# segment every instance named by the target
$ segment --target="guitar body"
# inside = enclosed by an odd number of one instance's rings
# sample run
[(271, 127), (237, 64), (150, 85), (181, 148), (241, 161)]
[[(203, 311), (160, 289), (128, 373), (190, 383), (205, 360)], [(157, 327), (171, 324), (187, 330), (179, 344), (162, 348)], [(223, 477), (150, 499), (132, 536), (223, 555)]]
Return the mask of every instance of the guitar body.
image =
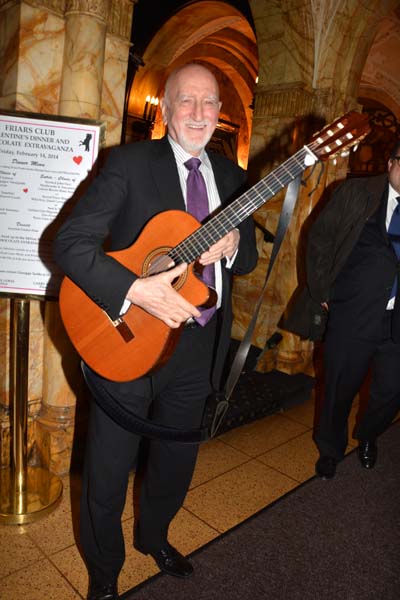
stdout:
[[(117, 322), (113, 322), (104, 310), (89, 298), (84, 291), (65, 276), (60, 289), (60, 308), (62, 320), (71, 341), (83, 360), (97, 373), (107, 379), (120, 382), (133, 380), (162, 366), (171, 355), (179, 339), (183, 327), (171, 329), (163, 322), (135, 305), (131, 305), (127, 312)], [(107, 253), (135, 273), (144, 277), (154, 274), (151, 268), (174, 247), (200, 227), (198, 221), (189, 214), (181, 211), (166, 211), (155, 216), (147, 224), (134, 244), (127, 249)], [(208, 288), (194, 273), (192, 264), (174, 284), (174, 288), (191, 303), (197, 306), (205, 305), (215, 299)]]

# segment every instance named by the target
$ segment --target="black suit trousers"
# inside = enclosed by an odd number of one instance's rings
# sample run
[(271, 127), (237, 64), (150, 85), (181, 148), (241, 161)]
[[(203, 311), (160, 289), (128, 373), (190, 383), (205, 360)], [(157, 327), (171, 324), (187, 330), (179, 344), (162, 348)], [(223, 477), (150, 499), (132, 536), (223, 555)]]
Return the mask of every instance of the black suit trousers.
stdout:
[[(81, 545), (90, 576), (98, 582), (105, 583), (116, 581), (125, 559), (125, 549), (121, 521), (121, 515), (125, 505), (129, 473), (135, 463), (141, 437), (126, 430), (112, 420), (93, 399), (89, 423), (81, 502), (80, 525)], [(216, 320), (215, 316), (205, 327), (185, 328), (174, 353), (166, 365), (152, 376), (147, 376), (131, 382), (121, 383), (111, 382), (101, 378), (85, 367), (85, 375), (90, 388), (98, 395), (103, 387), (134, 414), (144, 417), (151, 415), (152, 420), (159, 424), (182, 429), (198, 428), (201, 424), (206, 399), (211, 391), (210, 376), (215, 340)], [(146, 552), (166, 546), (169, 524), (182, 505), (190, 484), (198, 452), (198, 444), (150, 440), (148, 446), (140, 494), (139, 515), (135, 513), (135, 522), (139, 517), (140, 529), (140, 544)]]
[(386, 311), (382, 324), (382, 337), (378, 340), (369, 340), (351, 337), (343, 330), (328, 327), (324, 350), (325, 390), (322, 408), (315, 434), (315, 441), (321, 455), (335, 457), (338, 461), (343, 458), (348, 442), (348, 419), (354, 398), (360, 389), (369, 369), (371, 369), (368, 403), (355, 428), (354, 437), (359, 440), (373, 440), (386, 430), (400, 409), (400, 344), (391, 340), (391, 327), (392, 311)]

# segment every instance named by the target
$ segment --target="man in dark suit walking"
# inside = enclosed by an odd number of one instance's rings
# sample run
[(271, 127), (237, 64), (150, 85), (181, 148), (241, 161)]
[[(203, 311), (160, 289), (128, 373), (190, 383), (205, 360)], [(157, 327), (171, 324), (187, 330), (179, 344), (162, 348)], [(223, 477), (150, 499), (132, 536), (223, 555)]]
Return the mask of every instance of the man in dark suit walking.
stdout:
[[(55, 244), (55, 258), (67, 275), (115, 320), (132, 302), (172, 328), (184, 327), (177, 346), (168, 362), (158, 371), (133, 381), (119, 383), (102, 378), (87, 366), (83, 366), (85, 377), (94, 398), (91, 408), (81, 504), (81, 543), (90, 578), (88, 600), (113, 600), (118, 598), (117, 581), (125, 556), (121, 523), (129, 472), (136, 459), (140, 436), (116, 423), (101, 407), (103, 397), (112, 398), (135, 416), (153, 419), (158, 425), (186, 430), (200, 427), (206, 399), (221, 375), (229, 345), (232, 320), (231, 287), (233, 274), (246, 274), (255, 267), (257, 259), (253, 222), (248, 220), (213, 244), (199, 259), (201, 265), (212, 268), (218, 298), (215, 313), (206, 324), (199, 324), (202, 313), (175, 290), (172, 284), (186, 269), (186, 265), (178, 265), (165, 272), (142, 279), (104, 252), (103, 243), (108, 237), (113, 251), (131, 246), (147, 221), (156, 214), (169, 209), (186, 210), (189, 199), (189, 169), (195, 167), (197, 180), (208, 199), (210, 213), (233, 200), (245, 185), (245, 172), (223, 156), (206, 153), (205, 148), (217, 124), (220, 107), (218, 84), (212, 73), (199, 64), (190, 64), (176, 70), (169, 76), (161, 105), (163, 120), (168, 126), (168, 135), (162, 139), (142, 142), (113, 149), (105, 167), (79, 202), (59, 232)], [(194, 571), (191, 563), (168, 543), (168, 528), (177, 511), (181, 508), (193, 474), (198, 446), (174, 441), (150, 440), (140, 495), (140, 512), (135, 533), (135, 548), (152, 556), (161, 570), (173, 576), (187, 577)]]
[(398, 279), (400, 252), (400, 144), (396, 144), (388, 162), (388, 175), (348, 180), (339, 186), (311, 229), (307, 249), (307, 286), (285, 324), (285, 328), (306, 338), (315, 339), (321, 332), (315, 335), (321, 324), (327, 321), (324, 350), (325, 392), (320, 418), (315, 433), (315, 440), (320, 453), (316, 466), (316, 474), (325, 480), (335, 476), (337, 463), (343, 459), (348, 439), (347, 423), (352, 403), (370, 368), (371, 374), (368, 404), (356, 427), (354, 435), (359, 441), (358, 453), (362, 466), (367, 469), (373, 468), (377, 457), (377, 438), (391, 423), (400, 408), (400, 298), (398, 294)]

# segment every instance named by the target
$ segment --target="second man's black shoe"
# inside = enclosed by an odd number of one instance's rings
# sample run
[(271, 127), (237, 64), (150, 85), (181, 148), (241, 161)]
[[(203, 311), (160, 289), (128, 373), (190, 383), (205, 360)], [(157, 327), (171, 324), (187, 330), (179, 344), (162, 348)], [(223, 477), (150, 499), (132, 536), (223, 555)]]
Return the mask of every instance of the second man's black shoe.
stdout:
[(366, 469), (372, 469), (374, 466), (377, 458), (377, 454), (378, 450), (375, 441), (359, 441), (358, 454), (361, 465)]
[(89, 589), (87, 600), (119, 600), (120, 598), (117, 591), (117, 584), (99, 584), (91, 581)]
[(142, 553), (152, 556), (161, 571), (169, 575), (181, 578), (189, 577), (193, 572), (193, 567), (190, 561), (185, 557), (181, 553), (168, 543), (167, 543), (165, 547), (157, 551), (149, 552), (144, 551), (139, 544), (135, 543), (135, 548)]
[(315, 468), (316, 473), (321, 479), (326, 480), (331, 479), (335, 476), (336, 472), (336, 468), (337, 462), (333, 457), (327, 456), (321, 456), (316, 463)]

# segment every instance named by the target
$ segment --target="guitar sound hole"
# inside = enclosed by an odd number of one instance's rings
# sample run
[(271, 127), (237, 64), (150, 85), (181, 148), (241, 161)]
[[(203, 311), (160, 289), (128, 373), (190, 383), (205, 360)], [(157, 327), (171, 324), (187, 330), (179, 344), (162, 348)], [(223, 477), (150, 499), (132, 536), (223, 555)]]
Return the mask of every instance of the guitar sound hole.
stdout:
[(143, 266), (143, 275), (148, 276), (153, 275), (167, 271), (174, 266), (172, 260), (166, 253), (155, 255), (154, 256), (154, 252), (150, 257), (148, 257)]

